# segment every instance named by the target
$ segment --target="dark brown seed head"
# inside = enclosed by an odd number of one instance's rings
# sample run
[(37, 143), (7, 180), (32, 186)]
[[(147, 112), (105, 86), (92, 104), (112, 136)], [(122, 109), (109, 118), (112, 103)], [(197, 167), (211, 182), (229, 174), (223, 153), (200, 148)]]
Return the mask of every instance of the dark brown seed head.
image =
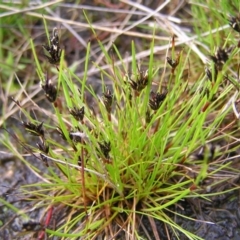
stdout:
[(206, 160), (210, 161), (214, 160), (214, 158), (216, 154), (216, 152), (219, 146), (214, 144), (208, 144), (204, 146), (203, 146), (198, 153), (195, 154), (194, 157), (199, 160), (201, 160), (208, 159)]
[(60, 48), (59, 41), (59, 37), (57, 32), (57, 28), (54, 28), (53, 31), (53, 35), (51, 39), (50, 40), (50, 45), (42, 45), (42, 47), (47, 51), (47, 55), (46, 53), (45, 56), (49, 61), (51, 64), (55, 64), (59, 63), (61, 55), (62, 49)]
[(222, 68), (224, 64), (225, 63), (226, 63), (229, 57), (229, 53), (232, 51), (233, 47), (231, 47), (227, 49), (220, 48), (219, 47), (215, 53), (215, 55), (210, 55), (210, 57), (215, 64), (215, 66), (217, 69), (218, 70), (222, 70)]
[(78, 156), (78, 166), (81, 166), (82, 165), (82, 161), (81, 156)]
[(213, 76), (212, 72), (207, 66), (205, 69), (205, 73), (208, 79), (212, 82), (212, 81), (216, 81), (218, 73), (218, 70), (215, 63), (214, 66), (214, 79)]
[(206, 67), (205, 70), (206, 75), (211, 82), (212, 80), (212, 73), (209, 68)]
[(105, 92), (103, 94), (103, 102), (105, 106), (108, 113), (112, 112), (111, 111), (113, 99), (113, 96), (110, 90), (107, 88)]
[(151, 109), (155, 111), (158, 110), (165, 98), (166, 98), (167, 92), (165, 93), (160, 94), (160, 93), (151, 92), (150, 94), (149, 105), (151, 108)]
[(179, 63), (178, 59), (175, 60), (171, 58), (167, 57), (167, 61), (170, 66), (175, 69)]
[(226, 49), (218, 48), (218, 49), (215, 54), (215, 58), (216, 57), (218, 61), (227, 62), (229, 56), (228, 55), (229, 51)]
[(240, 33), (240, 18), (238, 17), (233, 17), (232, 15), (229, 19), (229, 24), (232, 28), (233, 29), (239, 33)]
[(150, 122), (152, 118), (152, 116), (150, 112), (150, 111), (149, 107), (146, 112), (145, 119), (146, 123), (150, 123)]
[(82, 121), (84, 117), (84, 112), (85, 114), (84, 109), (84, 105), (83, 107), (79, 109), (80, 108), (75, 108), (74, 106), (74, 109), (70, 109), (69, 111), (72, 116), (78, 121)]
[(136, 77), (136, 80), (132, 80), (128, 75), (128, 80), (130, 84), (130, 85), (135, 91), (140, 92), (146, 87), (149, 81), (148, 71), (139, 71)]
[(57, 97), (57, 90), (55, 86), (53, 86), (51, 79), (46, 79), (45, 84), (42, 84), (42, 88), (44, 91), (47, 98), (50, 102), (55, 102), (55, 101)]
[(70, 139), (76, 143), (82, 143), (83, 141), (83, 136), (82, 138), (83, 134), (79, 131), (75, 132), (70, 132), (69, 135)]
[(25, 231), (38, 231), (44, 229), (44, 227), (41, 223), (31, 219), (27, 222), (24, 222), (22, 225), (22, 230)]
[(46, 166), (47, 167), (49, 167), (48, 162), (48, 157), (41, 153), (40, 152), (40, 156), (42, 160)]
[(40, 151), (44, 152), (46, 154), (50, 153), (49, 152), (49, 145), (46, 144), (45, 141), (44, 141), (37, 143), (37, 147), (38, 147)]
[(109, 153), (111, 150), (111, 143), (109, 142), (103, 141), (105, 142), (101, 143), (99, 141), (99, 146), (102, 153), (103, 153), (104, 157), (108, 159), (109, 157)]
[(26, 130), (30, 132), (32, 134), (36, 136), (39, 136), (44, 137), (44, 131), (42, 127), (43, 127), (43, 122), (39, 124), (35, 124), (30, 122), (22, 122), (22, 123)]

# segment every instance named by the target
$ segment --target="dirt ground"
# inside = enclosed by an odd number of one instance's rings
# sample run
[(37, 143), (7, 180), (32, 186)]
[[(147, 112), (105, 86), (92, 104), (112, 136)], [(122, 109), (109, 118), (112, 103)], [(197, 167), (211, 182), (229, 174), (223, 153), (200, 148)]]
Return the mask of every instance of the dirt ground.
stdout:
[[(240, 239), (240, 190), (234, 190), (218, 197), (214, 197), (211, 202), (207, 202), (206, 200), (186, 199), (171, 209), (178, 213), (195, 219), (197, 221), (186, 220), (176, 215), (170, 214), (177, 223), (185, 229), (199, 236), (206, 240), (236, 240)], [(39, 209), (34, 207), (34, 202), (27, 201), (21, 192), (20, 187), (26, 184), (35, 183), (39, 181), (39, 178), (24, 164), (19, 159), (9, 158), (1, 161), (0, 170), (1, 179), (0, 182), (1, 187), (0, 190), (1, 198), (15, 206), (16, 208), (25, 210), (32, 221), (38, 223), (44, 220), (44, 209)], [(25, 235), (26, 231), (26, 225), (30, 220), (25, 221), (22, 217), (2, 204), (0, 206), (0, 239), (7, 240), (17, 239), (22, 240), (33, 239), (31, 234), (29, 235)], [(35, 166), (42, 169), (42, 172), (46, 171), (41, 162), (33, 157), (28, 157), (27, 160), (28, 161)], [(159, 236), (163, 239), (168, 239), (165, 233), (163, 224), (157, 221)], [(150, 234), (152, 232), (149, 228), (150, 225), (147, 219), (143, 218), (142, 220), (143, 224)], [(59, 220), (63, 217), (56, 208), (55, 216), (55, 220)], [(145, 235), (143, 230), (138, 230), (142, 235), (143, 239), (155, 239), (153, 235), (150, 238)], [(240, 183), (239, 178), (234, 183), (225, 186), (228, 190), (232, 186)], [(187, 238), (180, 233), (180, 239), (187, 239)], [(171, 239), (177, 239), (177, 238), (171, 235)], [(35, 225), (33, 230), (38, 229)], [(122, 239), (120, 236), (115, 239)], [(57, 239), (56, 237), (50, 239)]]

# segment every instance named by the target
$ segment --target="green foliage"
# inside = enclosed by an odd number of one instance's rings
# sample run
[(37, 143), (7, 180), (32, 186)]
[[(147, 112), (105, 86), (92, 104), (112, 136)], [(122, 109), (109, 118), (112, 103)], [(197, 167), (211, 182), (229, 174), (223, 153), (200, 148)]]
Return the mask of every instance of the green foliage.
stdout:
[[(51, 82), (46, 78), (36, 53), (34, 43), (30, 40), (39, 79), (48, 99), (57, 90), (57, 97), (50, 98), (54, 117), (44, 123), (44, 134), (35, 134), (40, 143), (31, 149), (48, 167), (48, 172), (44, 176), (45, 182), (23, 187), (27, 191), (37, 186), (37, 190), (31, 191), (31, 201), (35, 198), (44, 206), (56, 206), (61, 205), (69, 212), (65, 222), (57, 225), (55, 230), (46, 228), (47, 235), (66, 238), (77, 239), (84, 236), (85, 239), (93, 239), (105, 233), (107, 238), (123, 230), (135, 238), (139, 238), (137, 219), (143, 216), (165, 223), (171, 233), (179, 237), (180, 232), (190, 239), (202, 239), (177, 225), (167, 214), (173, 205), (190, 196), (207, 198), (212, 194), (221, 193), (198, 193), (203, 190), (202, 182), (225, 169), (231, 169), (228, 163), (224, 165), (216, 161), (214, 153), (206, 148), (207, 143), (222, 140), (228, 133), (219, 134), (218, 129), (221, 125), (225, 125), (225, 118), (229, 113), (228, 100), (240, 83), (231, 76), (226, 83), (224, 75), (230, 65), (234, 71), (235, 65), (231, 65), (231, 59), (238, 56), (239, 49), (233, 50), (214, 79), (207, 79), (204, 73), (192, 81), (183, 75), (186, 68), (190, 73), (189, 59), (193, 56), (190, 49), (184, 49), (178, 53), (173, 46), (167, 69), (168, 73), (164, 79), (157, 82), (157, 90), (153, 89), (153, 79), (158, 77), (159, 66), (155, 64), (154, 48), (155, 44), (154, 35), (151, 43), (148, 70), (142, 70), (136, 59), (136, 50), (134, 41), (131, 46), (132, 62), (128, 73), (123, 58), (114, 43), (112, 49), (113, 58), (99, 39), (98, 43), (107, 63), (111, 66), (111, 71), (102, 70), (100, 65), (94, 64), (101, 72), (103, 95), (99, 97), (88, 84), (88, 71), (91, 42), (87, 47), (83, 78), (78, 77), (64, 62), (64, 51), (61, 51), (60, 63), (53, 64), (57, 70), (57, 82)], [(203, 1), (193, 6), (192, 10), (202, 24), (194, 26), (201, 42), (208, 45), (214, 58), (214, 48), (234, 41), (229, 33), (223, 43), (220, 33), (211, 33), (208, 15), (212, 16), (213, 28), (219, 28), (223, 19), (211, 0), (207, 8), (209, 14), (206, 14)], [(20, 109), (24, 115), (36, 130), (40, 123), (34, 120), (26, 110)], [(94, 111), (86, 100), (86, 94), (91, 94), (91, 101), (97, 105)], [(105, 78), (112, 81), (112, 88), (108, 89), (104, 82)], [(195, 156), (200, 147), (204, 148), (202, 156)], [(114, 65), (116, 57), (122, 64), (121, 68)], [(216, 59), (211, 68), (216, 67), (220, 60)], [(209, 30), (210, 32), (207, 37), (200, 35)], [(93, 33), (97, 39), (96, 33), (89, 22)], [(12, 145), (4, 143), (12, 151)], [(227, 1), (221, 3), (227, 8)], [(58, 129), (57, 138), (54, 130)], [(110, 236), (109, 229), (114, 229)]]
[[(112, 226), (122, 219), (122, 211), (128, 214), (145, 214), (169, 224), (173, 229), (181, 231), (187, 235), (192, 236), (174, 223), (170, 219), (166, 220), (164, 210), (190, 194), (192, 186), (199, 187), (200, 182), (207, 177), (208, 159), (194, 163), (200, 168), (197, 178), (189, 177), (183, 166), (192, 164), (191, 155), (198, 147), (204, 145), (214, 133), (212, 129), (219, 125), (228, 111), (216, 113), (216, 121), (212, 122), (210, 128), (204, 126), (207, 113), (215, 111), (216, 102), (225, 101), (221, 94), (204, 112), (202, 109), (208, 100), (204, 93), (208, 90), (211, 94), (214, 90), (203, 77), (196, 81), (194, 86), (202, 85), (202, 89), (190, 92), (188, 88), (188, 81), (184, 82), (181, 76), (186, 64), (180, 56), (179, 64), (176, 69), (176, 75), (171, 76), (172, 81), (168, 88), (168, 93), (159, 108), (153, 111), (149, 107), (151, 79), (147, 72), (142, 72), (136, 65), (134, 43), (132, 49), (133, 62), (132, 73), (122, 73), (120, 69), (112, 64), (115, 75), (113, 83), (113, 102), (112, 111), (108, 112), (102, 98), (92, 95), (93, 101), (96, 100), (99, 110), (99, 115), (93, 115), (84, 99), (86, 92), (93, 93), (86, 86), (87, 75), (82, 79), (76, 78), (74, 74), (64, 66), (63, 54), (59, 65), (58, 90), (63, 89), (65, 103), (62, 110), (55, 104), (55, 112), (58, 120), (56, 125), (61, 129), (64, 145), (55, 144), (49, 133), (45, 140), (52, 150), (46, 155), (47, 161), (53, 161), (65, 178), (59, 178), (51, 167), (49, 179), (51, 183), (41, 187), (45, 190), (54, 191), (56, 197), (47, 197), (37, 192), (33, 193), (40, 198), (51, 201), (53, 205), (60, 202), (71, 206), (75, 205), (75, 211), (81, 213), (66, 223), (56, 231), (49, 231), (52, 235), (70, 237), (84, 236), (90, 239), (105, 230), (106, 225), (102, 225), (103, 220)], [(83, 106), (87, 110), (81, 123), (69, 115), (68, 109), (78, 109)], [(84, 211), (93, 216), (98, 215), (107, 208), (110, 215), (102, 213), (99, 220), (91, 219), (85, 220)], [(70, 233), (78, 221), (86, 224), (77, 235)], [(147, 83), (146, 88), (138, 87), (143, 78)], [(111, 148), (109, 154), (104, 148), (109, 141)], [(146, 111), (150, 112), (151, 120), (146, 122)], [(154, 67), (154, 58), (151, 56), (149, 65)], [(82, 82), (81, 96), (78, 91), (77, 86)], [(56, 151), (60, 148), (65, 153), (60, 155)], [(103, 71), (103, 78), (109, 78), (108, 74)], [(177, 179), (182, 179), (177, 184), (171, 185)], [(111, 60), (105, 51), (106, 59)], [(88, 52), (92, 49), (89, 43)], [(105, 49), (103, 45), (99, 42), (101, 48)], [(59, 192), (67, 192), (60, 196)], [(84, 71), (87, 73), (87, 63)], [(67, 149), (62, 146), (68, 145)], [(109, 217), (114, 214), (114, 218)], [(134, 229), (133, 234), (137, 234)]]

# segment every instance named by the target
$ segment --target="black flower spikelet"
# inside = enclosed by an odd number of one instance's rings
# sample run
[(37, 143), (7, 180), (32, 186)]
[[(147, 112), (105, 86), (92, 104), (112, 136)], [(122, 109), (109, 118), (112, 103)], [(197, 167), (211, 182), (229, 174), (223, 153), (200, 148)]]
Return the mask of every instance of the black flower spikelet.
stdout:
[(127, 76), (126, 76), (129, 83), (133, 90), (138, 91), (136, 92), (141, 92), (147, 85), (149, 83), (149, 79), (148, 70), (146, 71), (141, 71), (139, 70), (136, 76), (136, 78), (134, 81), (127, 73)]
[(210, 55), (211, 60), (214, 62), (215, 66), (217, 69), (217, 70), (221, 71), (224, 64), (225, 63), (226, 63), (229, 58), (229, 55), (233, 48), (234, 47), (227, 48), (229, 49), (224, 49), (219, 47), (216, 51), (215, 54), (216, 55)]
[(103, 141), (105, 142), (101, 143), (99, 141), (99, 144), (100, 150), (106, 159), (109, 159), (109, 154), (111, 150), (111, 143), (109, 142)]
[(32, 134), (33, 135), (37, 136), (44, 137), (43, 122), (39, 124), (35, 124), (30, 122), (25, 122), (23, 121), (22, 123), (25, 129), (26, 130)]
[(107, 87), (105, 91), (103, 94), (103, 102), (108, 113), (110, 113), (112, 108), (113, 96), (113, 95), (109, 89)]
[(47, 78), (45, 82), (45, 84), (42, 84), (42, 88), (44, 91), (47, 98), (50, 102), (55, 102), (55, 101), (57, 97), (57, 90), (55, 86), (53, 85), (51, 79), (49, 79)]
[(209, 81), (214, 82), (212, 81), (216, 81), (218, 74), (218, 70), (215, 64), (214, 65), (214, 70), (213, 68), (214, 73), (213, 71), (214, 74), (212, 74), (212, 71), (207, 67), (205, 67), (205, 73)]
[(177, 67), (179, 63), (179, 59), (174, 60), (174, 59), (167, 57), (167, 61), (170, 66), (175, 69)]
[(69, 132), (69, 137), (73, 142), (78, 143), (83, 143), (84, 139), (86, 136), (86, 135), (77, 128), (77, 131), (73, 131)]
[(84, 111), (84, 106), (81, 108), (77, 108), (73, 107), (75, 108), (69, 110), (70, 114), (78, 121), (83, 121), (85, 110)]
[(44, 155), (45, 154), (48, 154), (49, 152), (49, 144), (48, 146), (44, 140), (42, 141), (41, 141), (38, 143), (37, 144), (38, 149), (42, 152), (45, 153), (43, 155), (41, 152), (40, 155), (40, 156), (42, 160), (47, 167), (49, 166), (48, 163), (48, 157)]
[(150, 123), (150, 122), (152, 118), (152, 116), (149, 108), (148, 108), (145, 115), (145, 120), (147, 124)]
[(159, 92), (152, 92), (150, 93), (149, 104), (150, 108), (155, 111), (158, 110), (162, 103), (166, 97), (167, 96), (167, 92), (165, 93), (160, 94)]
[(239, 33), (240, 33), (240, 17), (239, 16), (237, 17), (232, 16), (228, 19), (229, 23), (229, 24), (232, 28), (233, 29)]
[(44, 229), (44, 226), (39, 222), (32, 219), (27, 220), (29, 221), (23, 222), (22, 226), (22, 230), (27, 232), (28, 231), (39, 231)]
[(42, 45), (42, 47), (47, 51), (47, 55), (46, 53), (45, 56), (51, 64), (55, 64), (59, 63), (61, 55), (62, 49), (60, 48), (59, 39), (57, 28), (54, 28), (53, 31), (53, 35), (51, 39), (50, 40), (50, 45)]
[(172, 74), (174, 74), (176, 68), (179, 64), (181, 55), (181, 52), (179, 52), (176, 58), (177, 59), (175, 59), (168, 57), (167, 56), (167, 61), (170, 66), (171, 66), (172, 70)]
[(50, 153), (49, 152), (49, 145), (47, 145), (45, 141), (40, 141), (42, 142), (37, 143), (37, 146), (40, 151), (45, 153), (46, 154)]

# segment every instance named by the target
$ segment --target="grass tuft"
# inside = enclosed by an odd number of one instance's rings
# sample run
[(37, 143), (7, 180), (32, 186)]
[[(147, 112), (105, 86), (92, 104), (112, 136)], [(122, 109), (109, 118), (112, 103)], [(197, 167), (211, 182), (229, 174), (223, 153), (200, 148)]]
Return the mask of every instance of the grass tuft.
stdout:
[[(46, 233), (48, 238), (56, 237), (64, 239), (142, 239), (151, 236), (155, 239), (162, 239), (157, 225), (161, 223), (168, 239), (179, 238), (184, 235), (189, 239), (202, 239), (181, 226), (170, 216), (174, 214), (189, 220), (198, 221), (174, 211), (172, 207), (177, 206), (188, 199), (200, 199), (209, 200), (213, 196), (220, 195), (231, 190), (215, 191), (220, 185), (235, 178), (240, 173), (231, 164), (229, 154), (237, 148), (234, 140), (236, 120), (231, 118), (239, 94), (238, 63), (239, 51), (238, 44), (230, 30), (213, 32), (221, 26), (226, 11), (219, 12), (211, 0), (207, 5), (202, 1), (192, 4), (192, 13), (203, 24), (195, 23), (196, 41), (183, 48), (178, 46), (184, 38), (189, 39), (179, 29), (176, 37), (172, 36), (167, 48), (166, 58), (159, 62), (155, 53), (157, 24), (154, 25), (147, 58), (139, 62), (136, 41), (130, 41), (131, 62), (127, 64), (124, 57), (113, 42), (110, 49), (100, 40), (96, 30), (84, 10), (84, 15), (95, 40), (86, 44), (82, 75), (78, 75), (65, 61), (66, 53), (61, 47), (58, 29), (54, 28), (52, 35), (48, 36), (48, 45), (43, 45), (45, 63), (49, 72), (45, 72), (33, 40), (29, 40), (40, 84), (39, 90), (50, 108), (51, 115), (39, 104), (32, 113), (19, 96), (14, 100), (24, 121), (20, 121), (25, 132), (14, 137), (22, 144), (17, 149), (13, 147), (8, 137), (1, 141), (5, 146), (31, 168), (36, 174), (41, 175), (41, 171), (27, 163), (19, 148), (26, 145), (25, 150), (34, 155), (47, 169), (38, 183), (26, 185), (22, 188), (26, 200), (36, 203), (38, 208), (45, 209), (43, 228), (36, 233), (41, 240)], [(96, 93), (88, 83), (90, 76), (90, 66), (99, 72), (99, 78), (102, 85), (102, 93)], [(104, 65), (94, 58), (93, 47), (102, 53)], [(202, 56), (209, 61), (207, 65), (195, 69), (199, 59), (204, 60)], [(152, 233), (143, 224), (142, 218), (148, 219)], [(230, 18), (230, 24), (233, 30), (239, 30), (234, 23), (235, 18)], [(25, 136), (31, 135), (33, 144), (29, 144)], [(212, 17), (210, 26), (206, 9)], [(44, 17), (44, 24), (47, 31), (47, 17)], [(22, 90), (29, 99), (30, 94)], [(171, 22), (174, 32), (177, 28)], [(44, 120), (39, 119), (44, 112)], [(208, 32), (206, 37), (201, 33)], [(219, 150), (216, 146), (221, 143)], [(15, 211), (15, 207), (8, 205)], [(57, 216), (55, 222), (53, 215)]]

